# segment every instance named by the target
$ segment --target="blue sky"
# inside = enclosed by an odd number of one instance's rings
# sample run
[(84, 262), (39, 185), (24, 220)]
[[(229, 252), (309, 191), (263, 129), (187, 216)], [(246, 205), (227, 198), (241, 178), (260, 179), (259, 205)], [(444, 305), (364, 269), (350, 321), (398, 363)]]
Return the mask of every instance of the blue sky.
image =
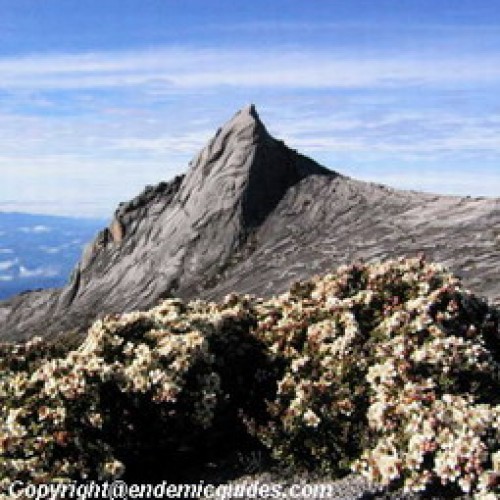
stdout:
[(336, 0), (275, 0), (240, 2), (233, 0), (0, 0), (0, 210), (108, 217), (119, 202), (131, 198), (147, 184), (157, 183), (184, 171), (193, 155), (236, 110), (253, 101), (270, 131), (292, 147), (347, 175), (405, 188), (455, 194), (500, 196), (500, 0)]

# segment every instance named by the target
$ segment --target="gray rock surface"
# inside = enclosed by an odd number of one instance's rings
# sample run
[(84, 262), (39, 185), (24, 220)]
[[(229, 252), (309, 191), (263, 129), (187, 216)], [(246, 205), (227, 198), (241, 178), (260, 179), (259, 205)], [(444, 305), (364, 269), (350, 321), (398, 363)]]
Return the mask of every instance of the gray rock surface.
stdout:
[(442, 196), (395, 190), (384, 186), (357, 181), (331, 171), (290, 149), (269, 135), (252, 105), (239, 112), (222, 128), (192, 162), (186, 175), (147, 189), (136, 198), (119, 206), (110, 223), (87, 247), (67, 286), (61, 289), (27, 293), (0, 303), (0, 339), (20, 339), (38, 335), (50, 336), (61, 332), (82, 331), (96, 318), (105, 314), (148, 308), (166, 296), (217, 299), (232, 291), (268, 296), (283, 291), (293, 282), (358, 259), (372, 260), (424, 251), (430, 259), (444, 263), (461, 276), (471, 289), (494, 300), (500, 299), (500, 198), (494, 199)]

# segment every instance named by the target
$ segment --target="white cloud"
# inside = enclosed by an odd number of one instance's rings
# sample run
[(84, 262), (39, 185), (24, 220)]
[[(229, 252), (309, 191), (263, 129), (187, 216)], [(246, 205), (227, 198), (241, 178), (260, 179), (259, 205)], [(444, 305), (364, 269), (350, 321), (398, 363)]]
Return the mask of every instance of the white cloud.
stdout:
[(0, 254), (12, 254), (15, 252), (11, 249), (7, 248), (0, 248)]
[(472, 172), (455, 172), (451, 174), (448, 172), (434, 173), (426, 172), (424, 173), (415, 171), (411, 172), (406, 171), (398, 173), (394, 172), (379, 172), (375, 175), (360, 175), (359, 171), (353, 173), (359, 179), (383, 184), (402, 189), (414, 190), (446, 195), (447, 194), (452, 195), (469, 196), (473, 193), (481, 193), (481, 196), (497, 197), (500, 190), (500, 176), (491, 174), (479, 174)]
[(20, 266), (19, 274), (20, 278), (25, 278), (42, 277), (46, 278), (58, 276), (60, 273), (58, 269), (54, 267), (50, 266), (43, 266), (32, 269), (28, 269), (28, 268), (24, 266)]
[(5, 271), (10, 269), (14, 267), (18, 264), (18, 260), (16, 259), (12, 259), (14, 260), (0, 261), (0, 271)]
[(479, 117), (462, 116), (459, 112), (454, 114), (437, 110), (432, 112), (418, 111), (382, 114), (375, 118), (364, 118), (359, 111), (350, 113), (350, 116), (336, 115), (307, 117), (296, 121), (292, 120), (283, 120), (278, 133), (287, 138), (287, 142), (295, 147), (310, 151), (348, 152), (355, 153), (383, 153), (402, 159), (428, 158), (449, 153), (456, 155), (477, 151), (500, 154), (500, 116), (494, 115)]
[(0, 282), (8, 282), (13, 281), (14, 277), (10, 275), (0, 275)]
[[(387, 159), (390, 165), (416, 160), (438, 160), (450, 155), (459, 169), (464, 155), (490, 156), (496, 160), (500, 155), (500, 118), (491, 87), (478, 85), (500, 82), (500, 56), (483, 53), (472, 59), (455, 49), (436, 51), (430, 59), (397, 50), (377, 53), (305, 51), (287, 47), (269, 50), (172, 48), (160, 48), (134, 52), (105, 52), (90, 54), (35, 55), (21, 58), (0, 58), (0, 88), (6, 89), (13, 98), (0, 103), (0, 200), (0, 209), (105, 217), (111, 214), (117, 203), (136, 195), (146, 185), (169, 179), (185, 170), (189, 161), (212, 135), (226, 117), (249, 99), (254, 100), (274, 135), (285, 140), (288, 145), (314, 157), (330, 157)], [(432, 87), (430, 94), (438, 97), (456, 95), (456, 90), (433, 93), (436, 87), (478, 90), (478, 100), (469, 106), (467, 92), (457, 108), (437, 100), (425, 102), (423, 86)], [(32, 108), (43, 100), (44, 90), (71, 89), (69, 93), (50, 93), (54, 113)]]
[(39, 248), (41, 251), (47, 254), (55, 254), (59, 253), (64, 249), (65, 245), (64, 245), (60, 247), (56, 247), (40, 246)]
[(43, 225), (34, 225), (36, 226), (28, 227), (23, 227), (19, 228), (20, 231), (26, 233), (40, 234), (45, 233), (51, 232), (51, 228), (47, 226)]
[[(10, 156), (0, 157), (0, 171), (2, 178), (0, 185), (0, 211), (15, 211), (44, 214), (56, 214), (102, 218), (111, 216), (119, 202), (128, 200), (135, 196), (148, 184), (155, 184), (163, 180), (169, 180), (186, 168), (191, 153), (180, 160), (164, 151), (159, 158), (140, 158), (142, 159), (119, 158), (118, 150), (114, 149), (117, 158), (110, 158), (106, 151), (92, 159), (84, 155)], [(177, 164), (177, 169), (171, 166)]]
[[(74, 239), (66, 243), (62, 244), (58, 246), (52, 246), (42, 245), (38, 248), (43, 252), (47, 254), (57, 254), (72, 247), (78, 247), (82, 246), (82, 241), (79, 239)], [(71, 233), (64, 232), (66, 236), (71, 236)]]
[(271, 49), (264, 51), (256, 51), (248, 49), (207, 49), (162, 47), (134, 52), (110, 52), (74, 54), (48, 55), (0, 59), (1, 87), (9, 89), (68, 89), (105, 88), (135, 86), (150, 86), (167, 89), (195, 89), (224, 86), (252, 87), (309, 88), (393, 87), (403, 84), (449, 84), (453, 82), (497, 82), (500, 78), (500, 58), (494, 55), (471, 57), (459, 53), (444, 54), (431, 59), (408, 54), (403, 57), (383, 53), (376, 56), (351, 56), (336, 52), (298, 50), (293, 48)]
[(215, 131), (206, 129), (205, 130), (193, 131), (187, 132), (183, 134), (175, 133), (171, 135), (164, 135), (159, 137), (149, 138), (125, 138), (117, 139), (114, 143), (114, 147), (119, 150), (133, 150), (140, 151), (180, 153), (188, 153), (194, 156), (197, 151), (205, 145)]
[[(214, 127), (195, 124), (194, 129), (177, 130), (175, 122), (162, 124), (144, 134), (138, 133), (138, 128), (128, 129), (125, 122), (120, 132), (113, 136), (104, 137), (91, 156), (86, 156), (84, 148), (80, 154), (42, 154), (29, 156), (15, 155), (0, 157), (0, 171), (2, 175), (0, 210), (8, 210), (107, 217), (111, 215), (117, 204), (134, 196), (146, 185), (169, 179), (185, 170), (189, 161), (207, 141), (221, 122), (212, 118)], [(387, 165), (403, 165), (408, 161), (452, 160), (458, 170), (465, 168), (464, 159), (465, 155), (478, 157), (478, 162), (487, 155), (497, 159), (500, 155), (500, 115), (493, 113), (489, 115), (467, 115), (461, 109), (456, 111), (433, 109), (398, 110), (397, 106), (379, 107), (375, 116), (366, 115), (365, 108), (335, 103), (322, 109), (320, 103), (314, 102), (308, 105), (305, 112), (292, 104), (281, 109), (263, 107), (261, 113), (272, 134), (285, 140), (288, 145), (344, 173), (351, 165), (384, 159)], [(479, 179), (470, 185), (469, 194), (494, 194), (489, 184), (479, 185)], [(58, 130), (54, 127), (55, 137), (50, 143), (56, 151), (59, 146)], [(382, 178), (387, 168), (379, 170), (380, 182), (385, 182)], [(334, 162), (339, 156), (343, 159), (343, 163)], [(413, 187), (406, 182), (405, 187)]]

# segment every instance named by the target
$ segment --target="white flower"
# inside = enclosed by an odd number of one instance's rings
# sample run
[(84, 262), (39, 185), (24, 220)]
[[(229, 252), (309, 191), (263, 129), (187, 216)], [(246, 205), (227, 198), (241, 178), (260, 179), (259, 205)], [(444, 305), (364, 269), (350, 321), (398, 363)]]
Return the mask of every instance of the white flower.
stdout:
[(116, 478), (118, 478), (122, 476), (125, 471), (125, 467), (124, 467), (123, 463), (115, 459), (116, 460), (109, 461), (104, 464), (103, 468), (104, 472), (107, 477)]
[(316, 428), (322, 420), (310, 409), (309, 409), (304, 413), (303, 417), (304, 421), (308, 427), (311, 427)]
[(382, 455), (378, 457), (377, 466), (379, 470), (382, 477), (382, 484), (388, 484), (399, 477), (399, 472), (401, 465), (401, 461), (395, 452), (394, 454)]
[(493, 453), (491, 457), (492, 463), (492, 467), (494, 472), (498, 474), (500, 474), (500, 451), (496, 451), (498, 452)]
[(293, 360), (291, 364), (291, 368), (292, 372), (297, 373), (303, 368), (305, 367), (310, 360), (309, 356), (304, 356)]

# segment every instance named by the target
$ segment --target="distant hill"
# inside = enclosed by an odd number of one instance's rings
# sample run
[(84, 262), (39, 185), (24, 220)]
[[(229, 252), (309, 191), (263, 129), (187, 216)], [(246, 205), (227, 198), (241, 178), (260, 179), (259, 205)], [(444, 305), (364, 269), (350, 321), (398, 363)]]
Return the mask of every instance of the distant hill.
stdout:
[(98, 229), (102, 224), (102, 220), (85, 219), (18, 213), (10, 213), (0, 212), (0, 299), (4, 299), (16, 294), (30, 290), (45, 288), (61, 287), (69, 280), (70, 274), (81, 254), (83, 247), (89, 239), (94, 238)]
[[(51, 335), (70, 330), (82, 331), (100, 315), (149, 308), (165, 297), (218, 299), (233, 291), (266, 297), (286, 290), (292, 282), (327, 272), (341, 264), (363, 259), (369, 261), (424, 252), (430, 260), (443, 263), (460, 276), (472, 290), (493, 300), (500, 299), (500, 199), (442, 196), (394, 189), (378, 184), (357, 181), (319, 165), (270, 135), (252, 105), (239, 112), (221, 128), (190, 164), (186, 175), (148, 188), (134, 199), (118, 207), (111, 222), (86, 248), (67, 285), (60, 289), (21, 295), (0, 304), (0, 338), (25, 338), (36, 334)], [(31, 263), (24, 266), (29, 270), (37, 268)]]

